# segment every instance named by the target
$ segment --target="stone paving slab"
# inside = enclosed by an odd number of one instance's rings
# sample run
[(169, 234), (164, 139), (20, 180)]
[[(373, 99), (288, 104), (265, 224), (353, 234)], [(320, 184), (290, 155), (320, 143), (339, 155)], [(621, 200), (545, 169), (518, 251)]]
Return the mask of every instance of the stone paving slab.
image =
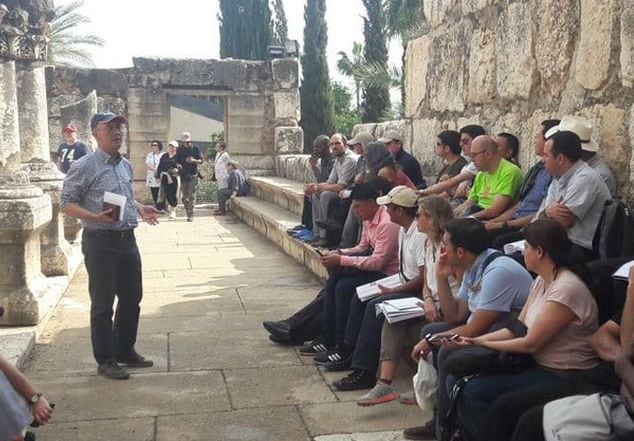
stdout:
[(140, 418), (118, 419), (114, 425), (112, 420), (83, 421), (63, 423), (53, 423), (35, 431), (38, 441), (83, 441), (87, 440), (94, 441), (130, 440), (139, 441), (152, 441), (155, 439), (156, 425), (156, 418), (150, 417), (148, 418)]
[(178, 373), (145, 374), (138, 370), (131, 370), (133, 377), (129, 380), (123, 381), (109, 380), (97, 375), (47, 378), (45, 391), (52, 401), (56, 403), (54, 422), (66, 422), (99, 419), (123, 419), (182, 413), (194, 413), (230, 410), (230, 404), (221, 371), (213, 371)]
[(401, 430), (397, 431), (378, 432), (370, 433), (363, 433), (341, 434), (318, 436), (313, 439), (316, 441), (400, 441), (405, 440)]
[(319, 370), (314, 367), (276, 367), (272, 368), (266, 368), (235, 370), (228, 371), (225, 375), (225, 379), (232, 401), (234, 408), (275, 406), (280, 405), (310, 404), (336, 401), (336, 397), (323, 382)]
[(308, 433), (296, 408), (291, 406), (263, 408), (238, 410), (230, 412), (223, 412), (208, 414), (184, 415), (158, 418), (157, 429), (157, 441), (306, 441), (310, 440)]

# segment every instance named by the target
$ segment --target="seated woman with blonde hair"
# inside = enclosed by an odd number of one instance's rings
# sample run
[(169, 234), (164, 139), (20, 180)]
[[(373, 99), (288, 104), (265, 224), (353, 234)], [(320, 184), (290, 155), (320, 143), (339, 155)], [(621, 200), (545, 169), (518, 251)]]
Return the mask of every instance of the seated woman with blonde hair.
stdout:
[[(558, 222), (548, 219), (540, 219), (524, 227), (522, 231), (525, 239), (524, 257), (527, 269), (537, 274), (524, 307), (519, 316), (519, 321), (525, 325), (525, 333), (515, 334), (506, 328), (474, 338), (458, 338), (458, 345), (477, 345), (503, 352), (519, 354), (530, 354), (536, 364), (518, 373), (506, 375), (481, 375), (472, 379), (465, 385), (458, 401), (458, 417), (457, 424), (469, 440), (483, 440), (488, 439), (490, 409), (496, 398), (506, 392), (536, 385), (580, 371), (597, 367), (599, 360), (591, 345), (590, 337), (598, 329), (598, 311), (596, 302), (590, 290), (590, 273), (583, 262), (577, 263), (572, 260), (570, 250), (572, 245), (564, 229)], [(456, 379), (449, 376), (446, 386), (449, 391)]]

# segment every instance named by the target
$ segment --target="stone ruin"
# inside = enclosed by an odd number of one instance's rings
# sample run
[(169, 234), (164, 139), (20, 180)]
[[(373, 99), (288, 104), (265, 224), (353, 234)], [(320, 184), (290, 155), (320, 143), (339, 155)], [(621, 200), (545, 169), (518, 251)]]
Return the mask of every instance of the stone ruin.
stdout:
[(34, 325), (47, 315), (64, 291), (55, 276), (67, 276), (71, 273), (70, 245), (65, 238), (63, 219), (59, 211), (59, 193), (64, 177), (49, 160), (49, 140), (45, 74), (45, 66), (50, 20), (53, 12), (48, 1), (14, 0), (0, 4), (0, 303), (5, 309), (5, 314), (0, 320), (0, 325)]
[[(147, 194), (144, 185), (146, 173), (145, 159), (149, 139), (167, 140), (174, 138), (179, 139), (181, 133), (170, 133), (170, 96), (220, 96), (224, 103), (224, 133), (232, 159), (237, 159), (250, 175), (273, 174), (275, 155), (282, 153), (301, 153), (303, 146), (303, 132), (299, 126), (299, 64), (296, 58), (276, 59), (269, 61), (171, 59), (156, 58), (133, 58), (133, 67), (120, 69), (94, 69), (48, 68), (47, 83), (51, 137), (50, 145), (52, 150), (58, 145), (62, 127), (71, 122), (78, 126), (79, 139), (90, 140), (89, 119), (96, 110), (123, 113), (129, 119), (126, 152), (134, 168), (138, 196)], [(189, 130), (184, 126), (181, 131)]]

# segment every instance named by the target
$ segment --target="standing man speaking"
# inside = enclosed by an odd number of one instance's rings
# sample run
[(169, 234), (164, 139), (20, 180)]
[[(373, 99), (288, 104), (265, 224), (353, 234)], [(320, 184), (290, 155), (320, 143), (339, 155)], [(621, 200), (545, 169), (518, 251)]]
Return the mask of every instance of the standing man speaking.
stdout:
[[(138, 226), (137, 215), (152, 226), (157, 223), (157, 213), (154, 207), (142, 205), (135, 201), (132, 188), (133, 172), (131, 164), (118, 153), (123, 141), (123, 127), (126, 122), (125, 117), (111, 113), (97, 113), (91, 120), (92, 133), (99, 148), (80, 159), (69, 171), (63, 185), (60, 205), (63, 213), (81, 220), (83, 225), (82, 249), (89, 278), (89, 290), (91, 301), (91, 337), (94, 356), (98, 364), (98, 373), (110, 379), (129, 379), (129, 373), (118, 364), (124, 364), (130, 367), (151, 367), (153, 362), (138, 354), (135, 349), (142, 294), (141, 260), (134, 234), (134, 228)], [(113, 327), (113, 307), (115, 295), (118, 299)]]

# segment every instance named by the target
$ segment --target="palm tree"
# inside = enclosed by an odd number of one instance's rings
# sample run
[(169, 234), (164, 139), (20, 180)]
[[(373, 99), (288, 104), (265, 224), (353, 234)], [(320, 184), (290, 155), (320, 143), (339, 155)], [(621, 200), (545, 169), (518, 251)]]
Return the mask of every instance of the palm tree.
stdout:
[(355, 41), (353, 43), (352, 54), (351, 58), (346, 52), (342, 51), (338, 53), (339, 57), (337, 64), (337, 68), (342, 75), (353, 78), (355, 84), (356, 104), (356, 108), (360, 110), (360, 93), (362, 80), (359, 76), (359, 73), (362, 67), (366, 64), (364, 54), (364, 49), (363, 44)]
[(94, 66), (90, 47), (100, 47), (104, 45), (104, 40), (97, 36), (90, 34), (78, 34), (73, 31), (80, 25), (90, 23), (90, 19), (78, 11), (84, 4), (84, 0), (77, 0), (67, 4), (54, 7), (55, 18), (51, 21), (51, 29), (48, 47), (47, 64), (59, 66)]

